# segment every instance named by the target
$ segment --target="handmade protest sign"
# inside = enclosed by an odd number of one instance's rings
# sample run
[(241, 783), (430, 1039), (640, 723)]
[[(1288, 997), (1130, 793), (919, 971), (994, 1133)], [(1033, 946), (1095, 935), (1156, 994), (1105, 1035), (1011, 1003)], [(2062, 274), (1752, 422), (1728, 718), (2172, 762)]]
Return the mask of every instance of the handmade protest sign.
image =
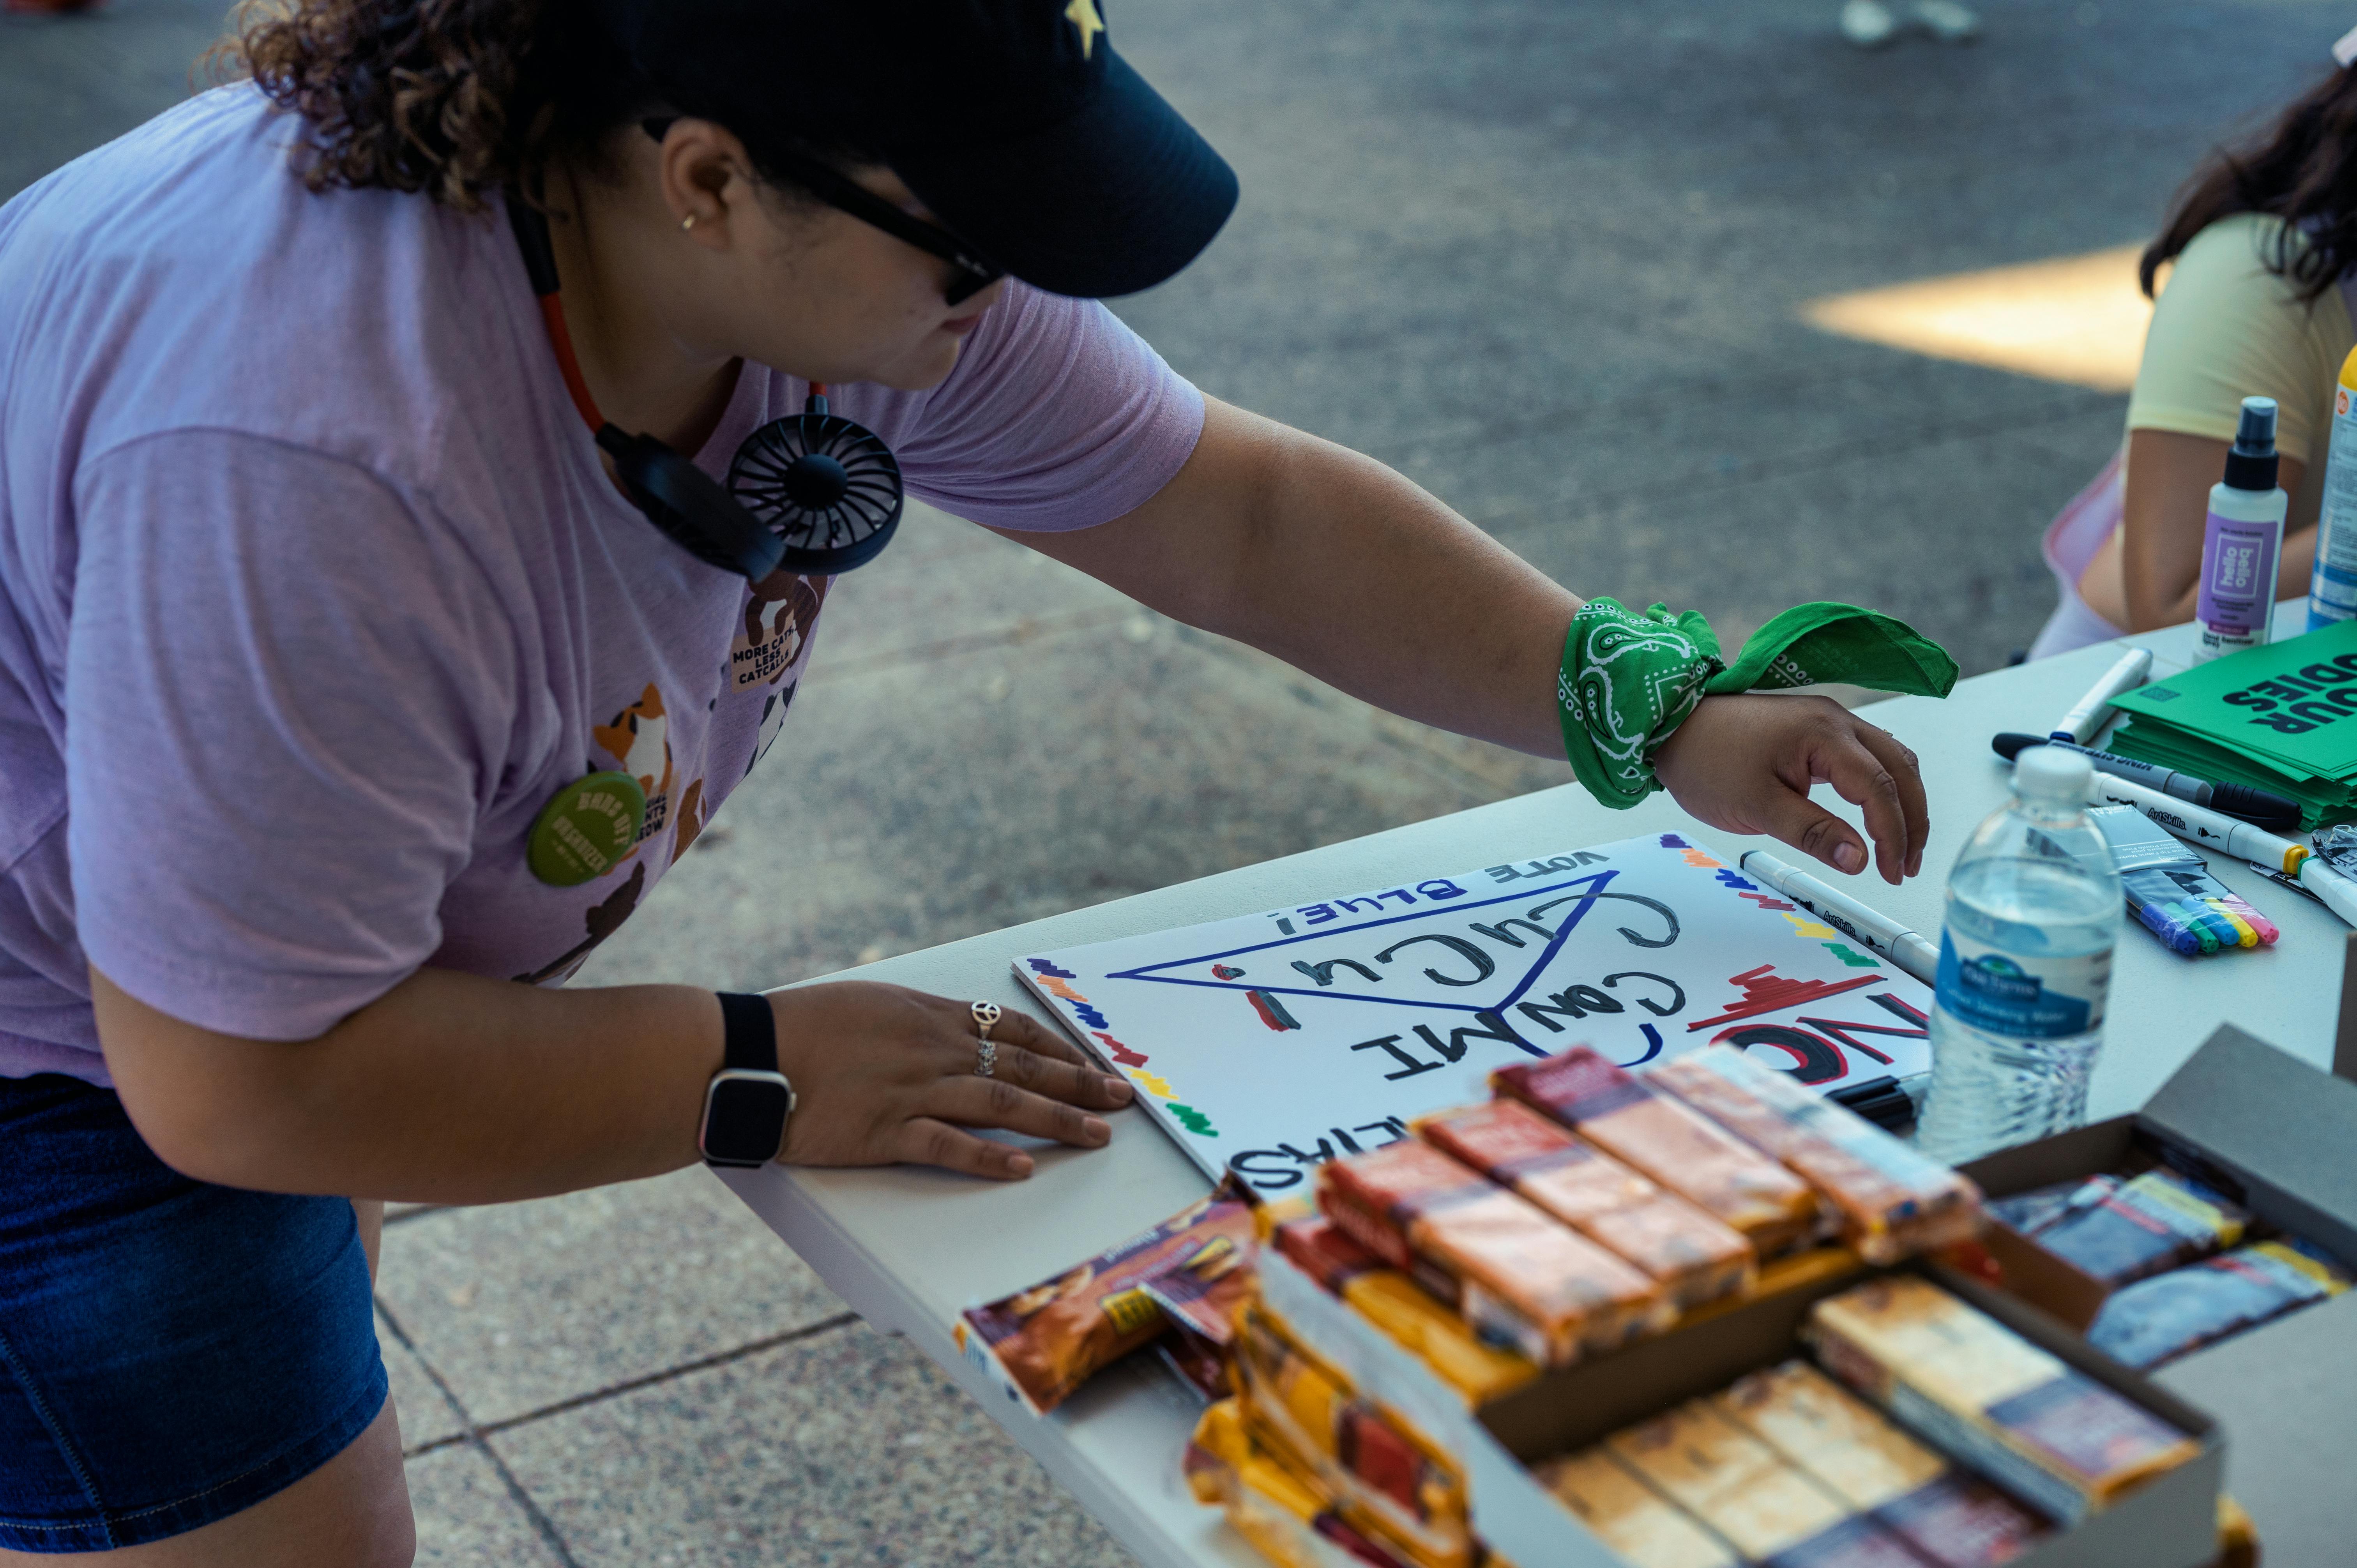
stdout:
[(1667, 832), (1409, 881), (1359, 895), (1018, 959), (1015, 972), (1082, 1044), (1139, 1087), (1139, 1101), (1198, 1165), (1215, 1176), (1231, 1169), (1264, 1192), (1300, 1187), (1322, 1161), (1405, 1137), (1408, 1122), (1435, 1111), (1489, 1098), (1489, 1072), (1583, 1043), (1635, 1069), (1710, 1043), (1727, 1043), (1817, 1089), (1928, 1071), (1930, 991), (1690, 837)]

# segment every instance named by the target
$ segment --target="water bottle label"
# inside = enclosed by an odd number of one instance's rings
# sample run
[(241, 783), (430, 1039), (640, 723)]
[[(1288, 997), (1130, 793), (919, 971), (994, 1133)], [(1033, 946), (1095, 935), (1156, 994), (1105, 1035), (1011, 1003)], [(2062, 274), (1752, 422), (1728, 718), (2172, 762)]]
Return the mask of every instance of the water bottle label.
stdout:
[(2027, 957), (1955, 935), (1952, 929), (1943, 933), (1936, 985), (1938, 1008), (1958, 1022), (1986, 1033), (2020, 1038), (2061, 1038), (2091, 1032), (2102, 1024), (2112, 961), (2111, 950), (2068, 957)]

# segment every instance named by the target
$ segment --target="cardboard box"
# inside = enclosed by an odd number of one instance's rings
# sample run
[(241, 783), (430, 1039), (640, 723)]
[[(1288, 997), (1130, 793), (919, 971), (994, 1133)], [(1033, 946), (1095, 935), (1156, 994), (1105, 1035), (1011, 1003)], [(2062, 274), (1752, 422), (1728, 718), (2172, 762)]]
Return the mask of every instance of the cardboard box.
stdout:
[[(2357, 1266), (2357, 1084), (2325, 1073), (2232, 1026), (2219, 1028), (2141, 1111), (1988, 1156), (1963, 1168), (1994, 1198), (2115, 1168), (2141, 1136), (2199, 1160), (2203, 1176), (2265, 1222), (2306, 1239)], [(2229, 1455), (2225, 1487), (2252, 1513), (2269, 1568), (2341, 1568), (2357, 1557), (2357, 1498), (2349, 1487), (2348, 1442), (2357, 1428), (2357, 1291), (2268, 1322), (2160, 1368), (2152, 1380), (2210, 1411), (2224, 1432)], [(2090, 1324), (2106, 1294), (2102, 1285), (1999, 1224), (1986, 1236), (2011, 1284), (2075, 1327)], [(2351, 1070), (2357, 1071), (2352, 1027), (2341, 1042)]]
[[(1532, 1464), (1568, 1453), (1697, 1395), (1719, 1392), (1741, 1377), (1803, 1352), (1798, 1334), (1812, 1305), (1877, 1273), (1861, 1266), (1731, 1308), (1710, 1309), (1667, 1334), (1557, 1371), (1501, 1398), (1473, 1407), (1271, 1248), (1262, 1253), (1262, 1287), (1271, 1305), (1352, 1380), (1362, 1396), (1383, 1403), (1466, 1464), (1473, 1527), (1500, 1556), (1522, 1568), (1628, 1568), (1532, 1472)], [(2215, 1424), (2200, 1411), (2097, 1353), (2045, 1312), (1946, 1271), (1925, 1270), (1943, 1285), (2072, 1365), (2182, 1428), (2202, 1444), (2202, 1455), (2074, 1530), (2059, 1533), (2017, 1562), (2023, 1568), (2206, 1568), (2215, 1556), (2215, 1504), (2222, 1459)]]
[[(1744, 1375), (1802, 1352), (1800, 1330), (1813, 1303), (1881, 1271), (1865, 1271), (1766, 1297), (1598, 1360), (1566, 1369), (1474, 1412), (1487, 1441), (1468, 1455), (1474, 1527), (1498, 1553), (1522, 1568), (1626, 1568), (1530, 1473), (1530, 1465), (1571, 1451), (1695, 1396), (1719, 1391)], [(2017, 1568), (2205, 1568), (2216, 1558), (2216, 1502), (2223, 1464), (2223, 1439), (2214, 1422), (2189, 1403), (2095, 1351), (2050, 1316), (2015, 1297), (1936, 1266), (1910, 1265), (2022, 1337), (2189, 1434), (2201, 1447), (2198, 1457), (2150, 1482), (2074, 1529), (2056, 1533), (2016, 1561)]]

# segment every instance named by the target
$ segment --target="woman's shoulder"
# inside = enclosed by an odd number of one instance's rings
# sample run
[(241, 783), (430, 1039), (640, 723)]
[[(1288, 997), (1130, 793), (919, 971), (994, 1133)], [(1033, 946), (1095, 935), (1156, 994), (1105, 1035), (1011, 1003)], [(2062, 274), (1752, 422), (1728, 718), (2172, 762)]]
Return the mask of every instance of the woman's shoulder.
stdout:
[(55, 394), (10, 402), (5, 417), (81, 422), (55, 434), (86, 455), (181, 427), (231, 430), (355, 461), (400, 480), (405, 468), (430, 471), (460, 409), (497, 415), (517, 401), (501, 381), (500, 337), (512, 329), (522, 273), (495, 214), (456, 214), (419, 196), (383, 190), (308, 189), (296, 165), (304, 123), (274, 110), (251, 85), (210, 91), (56, 172), (0, 210), (0, 381)]
[(2219, 220), (2197, 233), (2176, 260), (2159, 291), (2131, 403), (2128, 425), (2224, 439), (2233, 436), (2240, 398), (2255, 392), (2276, 397), (2283, 408), (2278, 440), (2287, 454), (2305, 461), (2320, 442), (2327, 390), (2351, 339), (2348, 311), (2334, 289), (2311, 301), (2283, 268), (2307, 244), (2304, 236), (2272, 215), (2244, 213)]

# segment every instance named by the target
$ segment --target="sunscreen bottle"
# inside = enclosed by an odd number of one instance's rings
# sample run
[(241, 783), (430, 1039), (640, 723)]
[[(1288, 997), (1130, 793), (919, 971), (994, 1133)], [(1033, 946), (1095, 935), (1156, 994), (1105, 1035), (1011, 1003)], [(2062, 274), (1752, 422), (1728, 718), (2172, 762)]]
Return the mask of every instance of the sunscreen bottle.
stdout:
[(2254, 396), (2243, 399), (2237, 435), (2226, 460), (2224, 478), (2210, 491), (2198, 593), (2196, 663), (2267, 642), (2287, 499), (2276, 482), (2278, 461), (2276, 445), (2277, 403), (2271, 398)]
[(2311, 631), (2357, 616), (2357, 349), (2353, 349), (2341, 366), (2334, 393), (2330, 451), (2323, 484), (2306, 628)]

